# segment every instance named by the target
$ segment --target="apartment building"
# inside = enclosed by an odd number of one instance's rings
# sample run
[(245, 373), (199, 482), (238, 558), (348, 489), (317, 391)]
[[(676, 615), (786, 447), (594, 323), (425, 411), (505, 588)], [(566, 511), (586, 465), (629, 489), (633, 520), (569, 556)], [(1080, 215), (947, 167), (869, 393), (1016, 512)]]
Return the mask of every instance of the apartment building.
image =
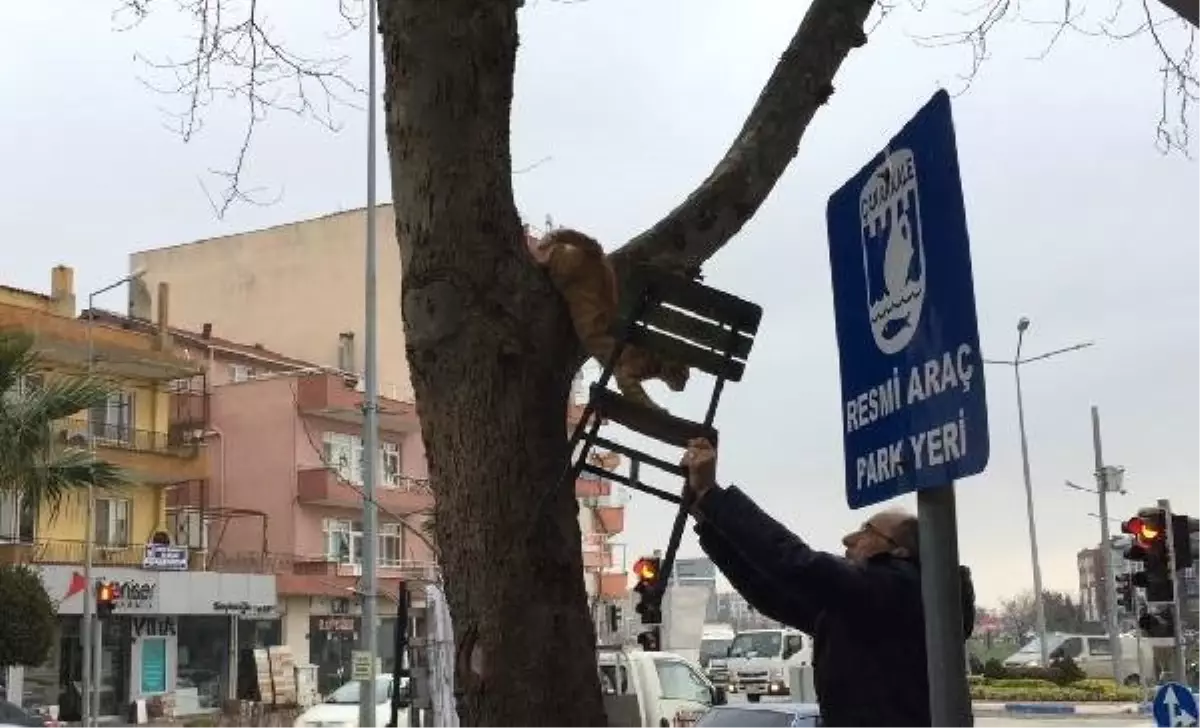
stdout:
[(35, 566), (59, 610), (60, 632), (56, 647), (43, 665), (9, 669), (6, 677), (9, 699), (29, 705), (57, 705), (64, 720), (79, 719), (81, 668), (81, 615), (98, 582), (116, 582), (122, 585), (114, 617), (104, 621), (99, 685), (101, 713), (123, 715), (131, 699), (169, 697), (181, 714), (209, 709), (233, 694), (237, 668), (229, 656), (235, 652), (243, 614), (229, 605), (253, 605), (254, 615), (271, 617), (276, 602), (274, 578), (257, 574), (217, 573), (209, 569), (203, 554), (170, 538), (178, 515), (171, 494), (209, 480), (208, 458), (202, 435), (206, 429), (204, 398), (192, 385), (204, 371), (178, 352), (167, 330), (169, 296), (165, 285), (158, 291), (156, 325), (139, 333), (76, 317), (72, 269), (61, 265), (52, 270), (50, 295), (0, 286), (0, 329), (30, 332), (44, 369), (21, 387), (39, 387), (50, 380), (92, 373), (112, 381), (114, 391), (105, 404), (58, 423), (56, 435), (66, 444), (94, 448), (97, 456), (125, 470), (129, 484), (99, 493), (94, 514), (93, 584), (87, 583), (83, 567), (88, 527), (86, 499), (81, 495), (68, 497), (56, 514), (9, 491), (0, 497), (0, 560)]
[[(354, 375), (213, 335), (216, 327), (206, 324), (197, 332), (174, 327), (171, 334), (186, 358), (203, 363), (210, 388), (210, 464), (213, 474), (206, 489), (179, 490), (177, 506), (188, 511), (203, 528), (179, 535), (206, 549), (214, 569), (273, 572), (277, 580), (279, 619), (264, 638), (291, 647), (298, 664), (316, 664), (320, 692), (327, 693), (347, 679), (362, 625), (363, 474), (367, 463), (361, 440), (363, 423), (361, 386)], [(414, 406), (384, 396), (380, 400), (381, 445), (376, 463), (380, 477), (375, 499), (379, 521), (377, 568), (380, 595), (375, 605), (382, 618), (379, 645), (385, 671), (394, 665), (392, 634), (398, 591), (412, 584), (414, 628), (420, 633), (424, 624), (423, 583), (439, 579), (436, 561), (426, 524), (433, 506)], [(96, 318), (129, 328), (149, 328), (149, 322), (102, 312)]]
[[(170, 283), (173, 322), (189, 331), (215, 331), (229, 340), (288, 355), (353, 379), (362, 376), (366, 209), (360, 209), (239, 234), (139, 252), (130, 256), (130, 267), (145, 272), (131, 295), (131, 316), (148, 319), (157, 304), (158, 284)], [(581, 500), (580, 522), (586, 563), (584, 577), (596, 617), (604, 613), (603, 604), (622, 604), (629, 588), (625, 567), (613, 555), (622, 549), (617, 539), (624, 526), (624, 492), (610, 483), (579, 482), (576, 492)], [(395, 240), (395, 217), (390, 204), (377, 207), (379, 328), (378, 339), (380, 394), (396, 410), (413, 402), (405, 349), (401, 309), (401, 268)], [(416, 430), (406, 435), (405, 466), (424, 473), (425, 462)], [(597, 618), (601, 632), (610, 620)]]

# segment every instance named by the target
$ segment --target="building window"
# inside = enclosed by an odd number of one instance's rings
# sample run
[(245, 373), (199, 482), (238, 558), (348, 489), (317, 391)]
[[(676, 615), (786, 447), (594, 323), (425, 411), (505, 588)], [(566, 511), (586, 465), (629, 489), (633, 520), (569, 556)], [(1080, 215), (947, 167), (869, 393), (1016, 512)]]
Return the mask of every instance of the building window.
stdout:
[(349, 564), (360, 563), (361, 559), (363, 530), (361, 522), (344, 519), (336, 519), (326, 518), (323, 522), (323, 527), (325, 539), (325, 555), (328, 560), (338, 563)]
[(334, 471), (341, 479), (356, 485), (361, 485), (363, 480), (363, 449), (360, 437), (341, 433), (325, 432), (323, 438), (323, 449), (322, 458), (326, 467)]
[(232, 383), (238, 383), (248, 381), (254, 378), (257, 374), (256, 368), (243, 364), (232, 364), (230, 367), (230, 375)]
[[(323, 432), (322, 455), (323, 464), (330, 469), (341, 479), (352, 484), (362, 486), (366, 468), (364, 447), (360, 436), (334, 432)], [(397, 443), (383, 443), (380, 448), (382, 462), (381, 485), (393, 487), (399, 487), (402, 478), (401, 449)]]
[(378, 563), (382, 566), (400, 566), (403, 559), (403, 542), (400, 524), (394, 523), (380, 524)]
[(95, 514), (95, 539), (97, 544), (103, 546), (129, 546), (129, 529), (131, 510), (131, 504), (128, 499), (110, 498), (97, 498)]
[(401, 483), (401, 461), (400, 448), (398, 444), (389, 442), (385, 442), (382, 446), (383, 474), (383, 485), (393, 487), (399, 487)]
[(128, 392), (114, 392), (109, 395), (106, 402), (90, 409), (88, 416), (90, 435), (98, 439), (128, 444), (132, 439), (134, 423), (134, 395)]
[(36, 510), (34, 502), (16, 491), (7, 490), (0, 493), (0, 541), (24, 543), (30, 543), (35, 539)]

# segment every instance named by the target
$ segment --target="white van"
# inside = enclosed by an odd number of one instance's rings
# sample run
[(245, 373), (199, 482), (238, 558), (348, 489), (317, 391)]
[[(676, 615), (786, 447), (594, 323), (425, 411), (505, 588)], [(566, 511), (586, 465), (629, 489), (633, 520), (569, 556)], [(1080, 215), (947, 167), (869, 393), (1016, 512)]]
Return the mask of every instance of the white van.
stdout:
[(785, 696), (790, 694), (791, 666), (810, 666), (812, 658), (811, 640), (797, 630), (788, 628), (743, 631), (737, 634), (730, 645), (727, 662), (731, 688), (745, 693), (749, 702), (758, 702), (763, 695)]
[[(1114, 678), (1111, 641), (1108, 636), (1065, 633), (1047, 633), (1048, 654), (1051, 660), (1061, 655), (1070, 657), (1090, 678)], [(1142, 679), (1141, 670), (1153, 671), (1153, 661), (1151, 640), (1141, 639), (1141, 659), (1139, 664), (1138, 645), (1139, 641), (1135, 635), (1124, 634), (1119, 637), (1122, 651), (1121, 670), (1126, 685), (1138, 685)], [(1041, 649), (1039, 640), (1034, 638), (1002, 663), (1007, 667), (1041, 666)]]
[(711, 684), (698, 666), (677, 654), (608, 647), (599, 647), (597, 656), (604, 703), (610, 728), (657, 728), (661, 726), (690, 726), (715, 705), (725, 704), (726, 698), (723, 690)]

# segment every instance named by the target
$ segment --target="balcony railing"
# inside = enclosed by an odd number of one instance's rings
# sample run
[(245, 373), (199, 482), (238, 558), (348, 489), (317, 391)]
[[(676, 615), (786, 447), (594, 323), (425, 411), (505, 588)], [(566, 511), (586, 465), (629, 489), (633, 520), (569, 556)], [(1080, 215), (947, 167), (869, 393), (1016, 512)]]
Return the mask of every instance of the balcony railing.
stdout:
[[(0, 552), (7, 552), (7, 557), (3, 561), (9, 563), (28, 563), (54, 565), (83, 565), (86, 560), (86, 542), (79, 540), (37, 539), (28, 542), (10, 541), (0, 543)], [(135, 568), (142, 568), (146, 555), (146, 544), (97, 544), (93, 548), (93, 563), (97, 566), (111, 566)], [(203, 570), (204, 565), (202, 552), (189, 551), (189, 570)]]
[[(278, 554), (249, 551), (215, 555), (210, 565), (210, 570), (239, 573), (294, 574), (303, 576), (350, 577), (358, 576), (360, 563), (342, 562), (323, 555)], [(376, 573), (380, 579), (398, 578), (408, 580), (437, 581), (440, 577), (440, 566), (435, 562), (427, 560), (402, 560), (397, 562), (379, 562)]]
[(198, 452), (198, 444), (193, 441), (184, 441), (181, 436), (150, 430), (144, 430), (109, 424), (93, 423), (77, 420), (69, 420), (62, 424), (62, 431), (60, 435), (63, 441), (81, 447), (88, 447), (89, 438), (94, 438), (96, 447), (120, 449), (138, 452), (146, 452), (184, 458), (195, 457)]

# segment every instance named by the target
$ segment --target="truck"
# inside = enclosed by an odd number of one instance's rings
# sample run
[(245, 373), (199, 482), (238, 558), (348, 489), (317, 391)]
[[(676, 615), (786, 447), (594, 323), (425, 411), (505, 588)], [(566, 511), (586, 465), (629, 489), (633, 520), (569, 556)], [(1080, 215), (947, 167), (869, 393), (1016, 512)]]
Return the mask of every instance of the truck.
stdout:
[[(759, 702), (762, 696), (787, 696), (792, 694), (793, 667), (810, 667), (812, 658), (811, 640), (797, 630), (788, 628), (750, 630), (739, 632), (730, 644), (727, 665), (731, 689), (745, 692), (748, 702)], [(798, 685), (795, 693), (800, 694)]]
[(727, 688), (729, 680), (727, 660), (730, 646), (737, 633), (732, 625), (723, 623), (704, 624), (699, 653), (699, 665), (704, 669), (707, 676), (714, 684)]
[(597, 656), (604, 703), (609, 725), (615, 728), (675, 726), (691, 726), (712, 707), (727, 703), (724, 690), (712, 684), (698, 665), (680, 655), (669, 652), (650, 652), (635, 648), (621, 647), (599, 647)]

